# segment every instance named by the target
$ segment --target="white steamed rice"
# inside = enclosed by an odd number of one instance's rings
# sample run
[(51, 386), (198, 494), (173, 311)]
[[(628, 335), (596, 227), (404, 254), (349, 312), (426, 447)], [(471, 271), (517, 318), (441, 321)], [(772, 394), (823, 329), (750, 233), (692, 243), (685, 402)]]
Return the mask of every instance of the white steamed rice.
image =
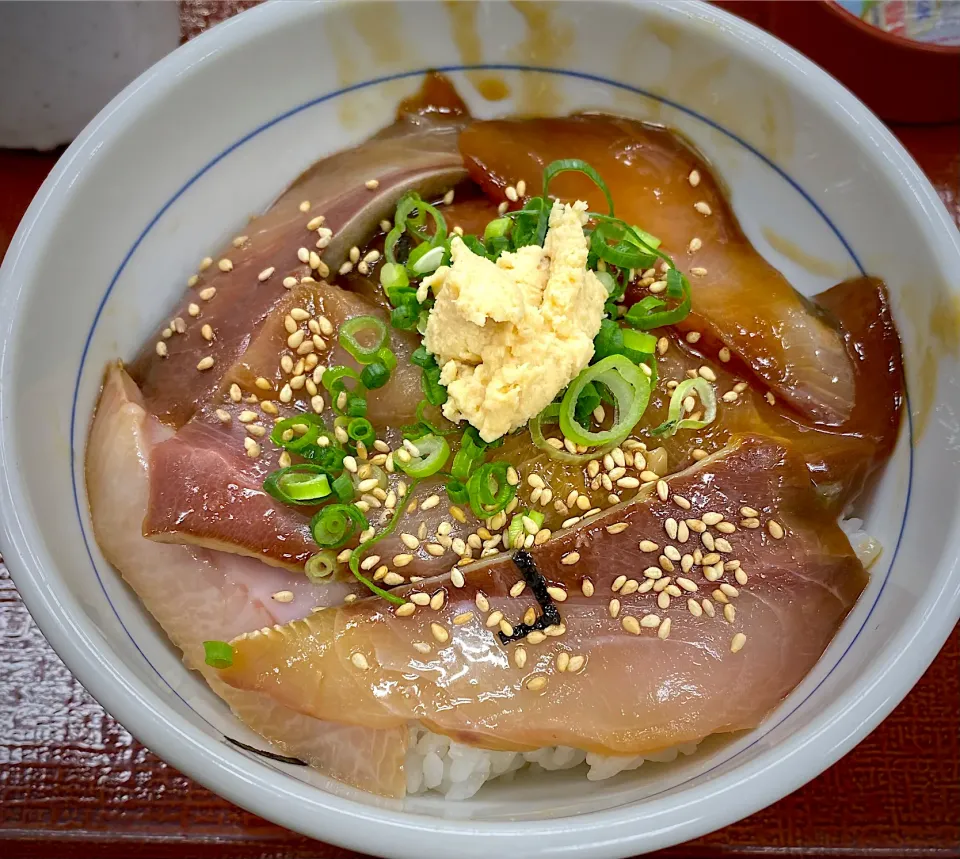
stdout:
[[(638, 768), (646, 761), (665, 763), (674, 761), (680, 754), (691, 755), (696, 751), (698, 743), (689, 743), (658, 752), (635, 756), (603, 756), (564, 746), (546, 747), (530, 752), (491, 751), (453, 742), (449, 737), (434, 733), (412, 723), (405, 765), (408, 795), (417, 795), (432, 791), (442, 794), (446, 800), (465, 800), (476, 794), (484, 784), (495, 779), (510, 779), (521, 769), (549, 771), (568, 770), (585, 765), (585, 776), (590, 781), (600, 781)], [(863, 520), (848, 517), (839, 522), (859, 559), (868, 570), (882, 550), (881, 544), (863, 529)]]
[(692, 743), (640, 756), (603, 756), (564, 746), (548, 747), (529, 752), (490, 751), (454, 742), (448, 737), (433, 733), (417, 725), (412, 725), (405, 765), (408, 795), (416, 795), (431, 791), (439, 792), (448, 800), (465, 800), (476, 794), (485, 783), (500, 778), (509, 779), (521, 769), (551, 771), (567, 770), (585, 765), (586, 778), (593, 782), (613, 777), (621, 772), (638, 769), (645, 761), (672, 762), (681, 754), (690, 755), (696, 750), (698, 744)]

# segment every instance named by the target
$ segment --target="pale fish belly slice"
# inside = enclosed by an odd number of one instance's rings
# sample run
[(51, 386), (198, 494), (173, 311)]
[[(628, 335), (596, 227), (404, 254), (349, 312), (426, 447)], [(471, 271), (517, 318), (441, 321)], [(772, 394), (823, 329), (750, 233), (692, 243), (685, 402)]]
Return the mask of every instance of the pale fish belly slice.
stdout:
[[(753, 728), (795, 687), (818, 659), (864, 587), (867, 576), (833, 517), (819, 504), (802, 459), (774, 440), (748, 435), (661, 485), (643, 487), (634, 500), (610, 509), (520, 556), (502, 556), (466, 569), (462, 588), (446, 577), (396, 589), (398, 595), (430, 594), (435, 604), (399, 616), (387, 601), (369, 599), (319, 612), (280, 629), (251, 630), (234, 641), (234, 663), (219, 676), (234, 687), (262, 692), (299, 713), (356, 724), (405, 726), (410, 719), (457, 740), (493, 749), (527, 750), (559, 744), (607, 755), (636, 755), (702, 739), (709, 734)], [(500, 633), (517, 632), (528, 610), (553, 622), (518, 642), (503, 643)], [(523, 577), (518, 561), (530, 558), (543, 579), (533, 576), (518, 597), (509, 593)], [(737, 523), (755, 510), (762, 528), (741, 530)], [(685, 543), (677, 540), (674, 526), (685, 519), (692, 523)], [(533, 584), (549, 586), (544, 602), (536, 598)], [(674, 503), (674, 494), (689, 501), (689, 510)]]
[(183, 654), (187, 665), (200, 671), (248, 726), (275, 744), (282, 753), (301, 758), (324, 773), (359, 788), (389, 795), (401, 795), (404, 788), (402, 769), (408, 731), (335, 726), (295, 712), (259, 694), (228, 689), (203, 662), (203, 640), (228, 639), (251, 626), (265, 628), (306, 615), (316, 606), (338, 603), (347, 591), (342, 584), (312, 586), (303, 575), (294, 576), (246, 558), (182, 546), (158, 545), (143, 538), (140, 525), (147, 507), (150, 448), (171, 432), (146, 414), (138, 389), (122, 369), (110, 367), (87, 447), (86, 475), (92, 520), (97, 541), (108, 561), (116, 567)]

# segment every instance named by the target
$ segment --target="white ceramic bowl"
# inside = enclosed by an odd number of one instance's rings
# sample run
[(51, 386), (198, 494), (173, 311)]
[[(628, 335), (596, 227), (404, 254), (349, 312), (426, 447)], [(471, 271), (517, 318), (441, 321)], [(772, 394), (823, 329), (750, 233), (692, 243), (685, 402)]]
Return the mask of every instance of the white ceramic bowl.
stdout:
[[(929, 664), (958, 618), (958, 472), (960, 317), (960, 240), (924, 175), (883, 126), (848, 92), (797, 53), (748, 25), (705, 5), (615, 2), (567, 3), (551, 6), (335, 3), (270, 3), (214, 29), (160, 62), (111, 102), (64, 155), (25, 216), (0, 273), (0, 508), (4, 557), (26, 602), (49, 641), (91, 692), (136, 736), (172, 764), (240, 805), (308, 835), (389, 857), (490, 856), (520, 849), (528, 856), (620, 857), (684, 841), (747, 815), (792, 791), (843, 755), (897, 704)], [(648, 765), (634, 774), (594, 785), (570, 777), (489, 787), (476, 800), (455, 805), (424, 797), (399, 804), (362, 794), (307, 771), (255, 758), (224, 743), (220, 730), (253, 740), (197, 678), (183, 669), (178, 656), (101, 556), (90, 534), (82, 469), (86, 433), (105, 361), (130, 355), (178, 296), (197, 261), (317, 157), (361, 140), (389, 120), (395, 105), (432, 65), (449, 71), (478, 115), (605, 108), (674, 125), (704, 150), (730, 188), (734, 206), (753, 242), (801, 288), (810, 293), (865, 270), (889, 284), (904, 345), (911, 406), (897, 451), (864, 515), (885, 548), (868, 589), (813, 672), (761, 727), (729, 744), (710, 743), (676, 767)], [(505, 89), (511, 97), (491, 103), (479, 95)]]

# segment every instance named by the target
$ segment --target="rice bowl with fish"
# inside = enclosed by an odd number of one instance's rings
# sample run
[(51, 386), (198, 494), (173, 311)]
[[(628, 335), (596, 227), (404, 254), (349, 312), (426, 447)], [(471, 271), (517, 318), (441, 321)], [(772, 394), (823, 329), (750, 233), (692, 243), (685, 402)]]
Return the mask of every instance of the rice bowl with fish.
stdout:
[[(574, 848), (591, 859), (611, 859), (672, 846), (747, 817), (820, 774), (871, 732), (915, 684), (953, 627), (960, 611), (960, 481), (956, 480), (954, 415), (959, 401), (955, 298), (960, 293), (960, 236), (936, 192), (906, 151), (855, 97), (781, 42), (706, 3), (389, 3), (262, 4), (180, 47), (120, 96), (70, 145), (31, 205), (0, 267), (0, 552), (32, 617), (70, 670), (113, 717), (170, 766), (252, 814), (330, 844), (398, 859), (458, 855), (475, 859), (523, 845), (529, 856), (560, 857)], [(191, 335), (206, 343), (184, 369), (223, 377), (236, 357), (216, 351), (218, 339), (228, 339), (229, 316), (214, 317), (215, 304), (239, 284), (211, 281), (227, 258), (237, 271), (245, 258), (231, 239), (254, 236), (250, 213), (267, 214), (279, 193), (320, 158), (360, 147), (389, 123), (399, 104), (439, 67), (455, 84), (476, 119), (533, 118), (558, 124), (571, 113), (603, 113), (611, 130), (626, 116), (679, 132), (702, 157), (687, 166), (704, 165), (698, 187), (676, 181), (654, 190), (672, 196), (688, 187), (713, 213), (674, 233), (651, 218), (662, 211), (656, 192), (642, 198), (649, 204), (638, 212), (616, 187), (624, 180), (600, 147), (569, 152), (538, 149), (536, 162), (490, 160), (491, 175), (505, 180), (499, 195), (480, 173), (440, 185), (400, 188), (382, 220), (393, 221), (401, 197), (415, 191), (454, 226), (486, 243), (485, 226), (536, 198), (588, 204), (588, 213), (609, 217), (610, 206), (584, 174), (559, 173), (542, 194), (542, 171), (557, 159), (578, 158), (593, 167), (614, 195), (614, 218), (657, 239), (690, 284), (692, 326), (666, 333), (668, 350), (657, 357), (658, 383), (635, 432), (618, 446), (625, 455), (632, 439), (644, 444), (649, 470), (670, 482), (685, 468), (683, 439), (742, 428), (742, 436), (786, 438), (789, 459), (778, 474), (795, 473), (799, 456), (869, 572), (865, 587), (799, 685), (751, 730), (713, 732), (691, 756), (684, 744), (642, 754), (605, 754), (562, 745), (512, 747), (430, 731), (420, 719), (400, 731), (332, 722), (287, 707), (274, 694), (238, 689), (205, 664), (204, 640), (229, 645), (238, 635), (302, 620), (317, 606), (341, 609), (370, 591), (340, 566), (320, 590), (303, 573), (284, 566), (282, 546), (269, 540), (264, 518), (241, 517), (230, 534), (188, 516), (181, 525), (158, 505), (150, 507), (153, 451), (180, 433), (183, 444), (163, 448), (184, 475), (247, 443), (234, 436), (227, 445), (189, 411), (217, 415), (211, 397), (188, 404), (188, 417), (158, 420), (132, 385), (107, 384), (119, 358), (129, 376), (170, 327), (168, 354)], [(904, 360), (902, 423), (893, 455), (882, 453), (883, 433), (855, 413), (851, 433), (826, 431), (846, 418), (828, 383), (805, 372), (791, 380), (775, 373), (783, 361), (754, 351), (756, 371), (719, 360), (724, 343), (705, 343), (708, 334), (728, 334), (714, 319), (724, 302), (709, 309), (695, 298), (726, 263), (706, 231), (730, 220), (730, 205), (750, 244), (805, 297), (817, 296), (815, 305), (765, 286), (747, 295), (749, 319), (757, 322), (769, 291), (779, 307), (802, 321), (805, 308), (827, 324), (813, 327), (807, 343), (837, 356), (835, 318), (858, 345), (892, 311)], [(363, 222), (369, 233), (348, 238), (358, 248), (353, 272), (341, 275), (315, 244), (324, 237), (305, 228), (251, 276), (276, 268), (260, 285), (280, 289), (285, 277), (327, 279), (337, 290), (325, 296), (337, 307), (387, 324), (391, 352), (414, 354), (424, 337), (392, 326), (378, 266), (366, 287), (358, 269), (370, 250), (384, 251), (379, 223)], [(627, 504), (642, 490), (604, 491), (603, 475), (611, 476), (603, 457), (570, 490), (559, 479), (573, 470), (545, 458), (529, 466), (528, 425), (487, 446), (481, 466), (519, 457), (518, 508), (506, 515), (507, 538), (516, 512), (545, 513), (545, 529), (562, 538), (563, 520), (552, 528), (557, 493), (585, 495), (607, 513), (608, 494)], [(452, 506), (474, 516), (445, 493), (459, 441), (472, 425), (470, 409), (495, 399), (464, 396), (450, 452), (442, 473), (433, 475), (440, 501), (365, 552), (382, 555), (380, 565), (358, 571), (371, 581), (385, 563), (400, 577), (394, 557), (417, 554), (418, 564), (435, 556), (404, 541), (444, 548), (437, 529), (449, 521), (451, 549), (439, 558), (437, 577), (456, 567)], [(767, 572), (746, 565), (747, 585), (733, 578), (709, 583), (695, 566), (688, 577), (711, 602), (728, 647), (738, 630), (747, 636), (736, 655), (763, 669), (755, 645), (774, 656), (762, 629), (733, 628), (751, 618)], [(396, 452), (404, 430), (418, 420), (421, 366), (400, 361), (384, 387), (363, 395), (378, 438)], [(689, 370), (713, 369), (718, 400), (714, 423), (703, 429), (646, 437), (669, 418), (668, 382)], [(672, 616), (667, 639), (656, 639), (670, 648), (680, 643), (689, 609), (682, 596), (665, 608), (639, 601), (658, 591), (617, 596), (598, 576), (591, 599), (606, 611), (613, 598), (623, 617)], [(85, 475), (86, 450), (93, 450), (91, 415), (114, 404), (117, 472)], [(564, 586), (584, 559), (547, 586), (565, 588), (568, 598), (554, 605), (573, 615), (562, 636), (524, 644), (529, 672), (541, 650), (561, 646), (577, 624), (596, 620), (581, 591)], [(620, 640), (587, 637), (581, 673), (548, 671), (543, 695), (556, 695), (562, 683), (584, 681)], [(415, 417), (399, 429), (399, 438), (380, 428), (380, 400), (400, 374), (411, 380), (410, 403), (392, 399)], [(265, 494), (263, 482), (281, 468), (264, 415), (249, 436), (260, 445), (266, 472), (236, 487), (254, 500)], [(844, 299), (838, 283), (867, 276), (882, 278), (889, 290), (889, 307)], [(260, 510), (285, 522), (273, 532), (310, 535), (311, 508), (278, 503)], [(693, 504), (687, 516), (677, 508), (644, 540), (708, 555), (699, 535), (679, 544), (665, 531), (666, 519), (694, 520)], [(753, 530), (721, 511), (737, 530), (727, 535), (735, 560), (752, 539), (773, 540), (765, 521)], [(526, 581), (518, 599), (493, 594), (491, 610), (543, 611)], [(285, 319), (273, 320), (275, 344), (262, 339), (263, 353), (282, 374)], [(626, 142), (619, 155), (641, 165), (653, 153), (641, 136), (616, 132)], [(331, 276), (287, 270), (302, 248), (322, 258)], [(605, 694), (593, 731), (618, 740), (619, 726)], [(111, 514), (97, 523), (98, 534), (120, 526), (100, 549), (90, 511), (95, 489)], [(387, 776), (405, 799), (349, 786)], [(619, 304), (662, 298), (670, 311), (677, 301), (639, 284)], [(810, 517), (791, 495), (789, 514), (801, 524), (796, 537), (807, 549)], [(530, 474), (540, 474), (550, 495), (546, 507), (531, 503)], [(832, 531), (816, 558), (845, 565)], [(325, 638), (304, 657), (328, 670), (331, 650)], [(712, 591), (731, 583), (732, 628)], [(423, 415), (437, 431), (449, 429), (442, 407), (424, 406)], [(206, 301), (196, 288), (177, 312), (187, 279), (218, 290)], [(564, 431), (545, 416), (541, 435), (563, 445)], [(553, 336), (561, 330), (538, 309), (528, 319)], [(320, 549), (311, 539), (289, 540), (290, 556)], [(326, 426), (337, 431), (329, 393), (320, 382)], [(363, 514), (379, 534), (386, 519), (382, 505)], [(394, 256), (406, 267), (415, 238), (409, 234)], [(387, 173), (359, 171), (355, 192)], [(336, 335), (319, 337), (338, 347), (340, 317), (325, 314)], [(628, 696), (639, 690), (615, 674), (613, 690)], [(455, 647), (464, 641), (448, 617), (441, 617)], [(459, 326), (470, 320), (454, 306), (445, 317)], [(473, 156), (498, 127), (490, 125), (471, 148)], [(724, 690), (724, 707), (740, 697), (739, 684)], [(639, 768), (590, 781), (637, 759)], [(376, 652), (362, 651), (372, 672), (381, 671)], [(129, 561), (125, 579), (106, 557)], [(163, 495), (176, 500), (177, 483), (164, 480)], [(150, 540), (142, 538), (148, 506), (153, 516)], [(359, 332), (360, 346), (374, 342), (376, 329)], [(732, 407), (721, 398), (747, 382)], [(415, 602), (414, 621), (435, 610)], [(560, 137), (557, 124), (529, 127)], [(515, 205), (506, 189), (525, 182)], [(372, 582), (388, 592), (411, 585)], [(541, 545), (527, 550), (539, 570)], [(282, 565), (267, 564), (258, 555), (265, 549)], [(524, 141), (523, 129), (511, 123), (505, 130)], [(722, 183), (718, 200), (710, 196), (712, 180)], [(505, 582), (510, 588), (521, 580), (519, 568)], [(214, 341), (203, 340), (204, 323), (214, 330)], [(648, 520), (634, 519), (621, 537)], [(207, 317), (189, 317), (190, 303)]]
[(448, 80), (428, 74), (419, 94), (401, 104), (397, 121), (369, 141), (321, 160), (191, 274), (183, 299), (131, 363), (108, 366), (87, 449), (86, 478), (93, 526), (100, 547), (194, 669), (271, 748), (352, 786), (394, 798), (434, 789), (449, 799), (468, 799), (488, 781), (534, 766), (547, 770), (579, 767), (592, 781), (694, 751), (703, 738), (755, 728), (810, 672), (864, 589), (878, 545), (856, 527), (853, 546), (841, 526), (894, 449), (901, 420), (903, 381), (899, 339), (882, 282), (860, 277), (806, 300), (747, 241), (711, 168), (689, 143), (667, 129), (604, 113), (545, 119), (474, 120)]

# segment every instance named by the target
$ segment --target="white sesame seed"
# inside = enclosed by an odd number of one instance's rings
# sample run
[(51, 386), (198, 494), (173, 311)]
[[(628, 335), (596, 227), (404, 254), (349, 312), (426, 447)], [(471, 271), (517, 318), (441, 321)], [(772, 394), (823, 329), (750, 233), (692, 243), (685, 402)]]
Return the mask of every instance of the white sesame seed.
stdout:
[(509, 207), (509, 203), (506, 201), (502, 201), (498, 206), (497, 210), (499, 215), (505, 214)]
[(772, 519), (767, 522), (767, 529), (771, 537), (778, 540), (783, 538), (785, 536), (785, 532), (782, 526), (775, 520)]
[(666, 501), (669, 496), (669, 488), (667, 482), (659, 479), (657, 482), (656, 489), (658, 496), (662, 501)]
[(621, 624), (624, 630), (635, 635), (639, 635), (641, 631), (640, 623), (637, 618), (631, 615), (626, 615), (621, 620)]
[(705, 216), (708, 216), (712, 214), (712, 210), (710, 206), (704, 201), (699, 201), (694, 204), (695, 210), (699, 213)]
[(366, 180), (364, 184), (365, 188), (369, 190), (376, 190), (380, 184), (378, 179), (372, 178), (373, 179)]
[(513, 186), (507, 186), (504, 191), (505, 195), (510, 202), (516, 202), (518, 199), (518, 194), (516, 188)]
[(731, 544), (723, 537), (715, 539), (714, 544), (717, 551), (728, 554), (733, 551)]
[(554, 586), (550, 586), (547, 588), (547, 592), (556, 602), (565, 602), (567, 598), (567, 592), (562, 588)]
[(619, 600), (615, 598), (610, 600), (608, 607), (608, 613), (611, 618), (617, 618), (619, 615), (621, 607), (621, 604)]
[(218, 261), (218, 267), (221, 272), (229, 272), (233, 270), (233, 265), (232, 261), (228, 258), (223, 258)]
[(253, 458), (259, 457), (261, 453), (261, 447), (253, 438), (245, 437), (244, 440), (244, 446), (248, 457)]
[(699, 367), (698, 373), (701, 377), (710, 382), (716, 382), (717, 378), (715, 372), (710, 368), (706, 366)]
[(611, 588), (613, 592), (618, 592), (623, 586), (627, 582), (627, 577), (624, 575), (620, 575), (612, 582)]
[(664, 640), (669, 637), (671, 627), (672, 623), (671, 618), (667, 617), (663, 621), (659, 626), (657, 634), (660, 639)]
[(564, 565), (573, 565), (577, 563), (580, 559), (580, 554), (575, 551), (565, 554), (561, 559), (561, 563)]
[(435, 507), (440, 503), (440, 499), (438, 495), (435, 494), (430, 496), (423, 501), (421, 505), (421, 510), (427, 510), (431, 509)]
[(547, 678), (542, 676), (537, 676), (528, 681), (526, 685), (526, 688), (531, 691), (536, 692), (542, 691), (547, 685)]
[(207, 370), (213, 367), (215, 362), (214, 358), (211, 356), (206, 356), (199, 361), (197, 365), (197, 369), (201, 371)]
[(208, 301), (212, 299), (216, 294), (216, 288), (211, 286), (201, 290), (198, 294), (202, 301)]
[(738, 631), (733, 637), (731, 643), (731, 653), (737, 653), (742, 649), (746, 642), (746, 635)]
[(362, 653), (356, 652), (351, 655), (351, 661), (354, 666), (361, 670), (367, 670), (369, 666), (367, 659)]

